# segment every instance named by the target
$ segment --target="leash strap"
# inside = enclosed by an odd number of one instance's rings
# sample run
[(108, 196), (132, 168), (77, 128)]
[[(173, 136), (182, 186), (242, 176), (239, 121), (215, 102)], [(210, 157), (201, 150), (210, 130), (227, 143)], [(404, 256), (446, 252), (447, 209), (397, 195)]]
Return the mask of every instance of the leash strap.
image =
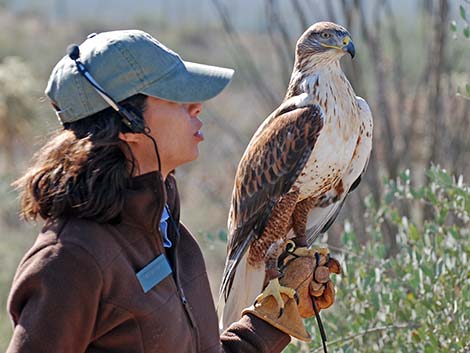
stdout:
[(321, 336), (324, 353), (328, 353), (327, 348), (326, 342), (327, 340), (326, 334), (324, 328), (320, 315), (316, 302), (314, 298), (311, 298), (312, 302), (312, 305), (314, 309), (315, 315), (319, 329)]

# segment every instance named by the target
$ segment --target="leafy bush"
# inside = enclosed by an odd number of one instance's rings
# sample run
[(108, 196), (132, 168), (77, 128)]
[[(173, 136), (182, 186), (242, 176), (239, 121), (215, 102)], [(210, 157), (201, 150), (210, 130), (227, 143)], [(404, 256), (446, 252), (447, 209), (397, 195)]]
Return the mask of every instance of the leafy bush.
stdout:
[[(433, 167), (427, 172), (428, 182), (426, 186), (415, 188), (411, 184), (410, 172), (405, 170), (396, 181), (387, 182), (385, 197), (378, 206), (371, 198), (367, 199), (367, 215), (370, 225), (367, 231), (370, 241), (365, 244), (359, 244), (354, 230), (347, 223), (343, 237), (344, 249), (342, 263), (344, 273), (336, 278), (337, 300), (333, 308), (321, 313), (329, 340), (329, 352), (425, 352), (470, 352), (470, 187), (437, 167)], [(308, 323), (309, 330), (315, 337), (311, 344), (305, 345), (298, 342), (291, 344), (284, 352), (323, 352), (316, 322), (313, 318)], [(388, 258), (381, 229), (384, 222), (389, 222), (397, 231), (398, 255)]]
[[(454, 35), (454, 39), (458, 38), (459, 29), (461, 33), (466, 40), (470, 39), (470, 12), (465, 8), (463, 1), (459, 6), (459, 10), (461, 26), (454, 20), (450, 22), (450, 28)], [(465, 86), (464, 93), (461, 93), (462, 89), (459, 87), (458, 91), (458, 95), (466, 98), (470, 100), (470, 85), (468, 82)], [(466, 4), (470, 5), (470, 0), (465, 0)]]

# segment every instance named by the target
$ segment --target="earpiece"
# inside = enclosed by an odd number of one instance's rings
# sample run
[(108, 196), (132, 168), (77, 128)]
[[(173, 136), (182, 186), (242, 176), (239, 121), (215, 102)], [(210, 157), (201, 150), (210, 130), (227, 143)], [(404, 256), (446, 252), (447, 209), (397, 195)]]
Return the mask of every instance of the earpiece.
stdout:
[(143, 119), (138, 112), (134, 111), (131, 107), (127, 107), (127, 108), (121, 105), (120, 106), (120, 111), (118, 111), (122, 118), (121, 120), (124, 124), (126, 126), (133, 132), (136, 133), (144, 133), (145, 131), (145, 126), (143, 120)]

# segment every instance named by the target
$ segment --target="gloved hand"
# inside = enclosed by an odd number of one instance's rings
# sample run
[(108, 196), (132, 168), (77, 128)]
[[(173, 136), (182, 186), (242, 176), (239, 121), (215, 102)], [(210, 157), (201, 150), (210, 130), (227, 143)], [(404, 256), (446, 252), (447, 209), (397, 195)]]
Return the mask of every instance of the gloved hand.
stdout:
[(313, 307), (313, 299), (319, 310), (326, 308), (332, 305), (334, 301), (335, 295), (334, 285), (330, 278), (330, 273), (340, 273), (341, 269), (338, 261), (330, 257), (325, 249), (321, 249), (315, 254), (309, 250), (305, 249), (304, 255), (289, 255), (284, 259), (279, 282), (282, 286), (289, 287), (295, 289), (297, 293), (297, 301), (282, 294), (284, 301), (284, 309), (281, 315), (279, 306), (273, 297), (269, 297), (259, 303), (244, 310), (242, 314), (249, 313), (262, 319), (282, 331), (296, 338), (307, 342), (311, 340), (309, 333), (305, 329), (302, 318), (307, 318), (315, 315)]
[[(296, 258), (288, 258), (283, 262), (287, 263), (286, 268), (283, 272), (283, 276), (287, 282), (294, 281), (297, 275), (300, 279), (305, 277), (309, 278), (304, 282), (297, 287), (297, 293), (299, 297), (299, 302), (298, 306), (300, 315), (304, 318), (308, 318), (315, 315), (312, 299), (314, 299), (319, 311), (327, 308), (334, 304), (335, 292), (334, 285), (330, 278), (330, 273), (340, 274), (341, 270), (339, 262), (335, 259), (330, 257), (327, 249), (320, 249), (314, 256), (315, 260), (313, 266), (313, 270), (310, 270), (310, 264), (309, 257), (304, 256)], [(279, 280), (282, 285), (290, 286), (284, 283), (284, 279)]]

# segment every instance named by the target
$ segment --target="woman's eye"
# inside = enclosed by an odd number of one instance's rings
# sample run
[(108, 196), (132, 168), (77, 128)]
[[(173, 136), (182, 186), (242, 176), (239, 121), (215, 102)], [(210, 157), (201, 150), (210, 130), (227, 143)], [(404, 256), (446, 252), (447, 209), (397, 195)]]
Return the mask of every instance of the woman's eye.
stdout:
[(328, 32), (323, 32), (321, 35), (322, 38), (327, 39), (331, 37), (331, 34), (327, 33)]

